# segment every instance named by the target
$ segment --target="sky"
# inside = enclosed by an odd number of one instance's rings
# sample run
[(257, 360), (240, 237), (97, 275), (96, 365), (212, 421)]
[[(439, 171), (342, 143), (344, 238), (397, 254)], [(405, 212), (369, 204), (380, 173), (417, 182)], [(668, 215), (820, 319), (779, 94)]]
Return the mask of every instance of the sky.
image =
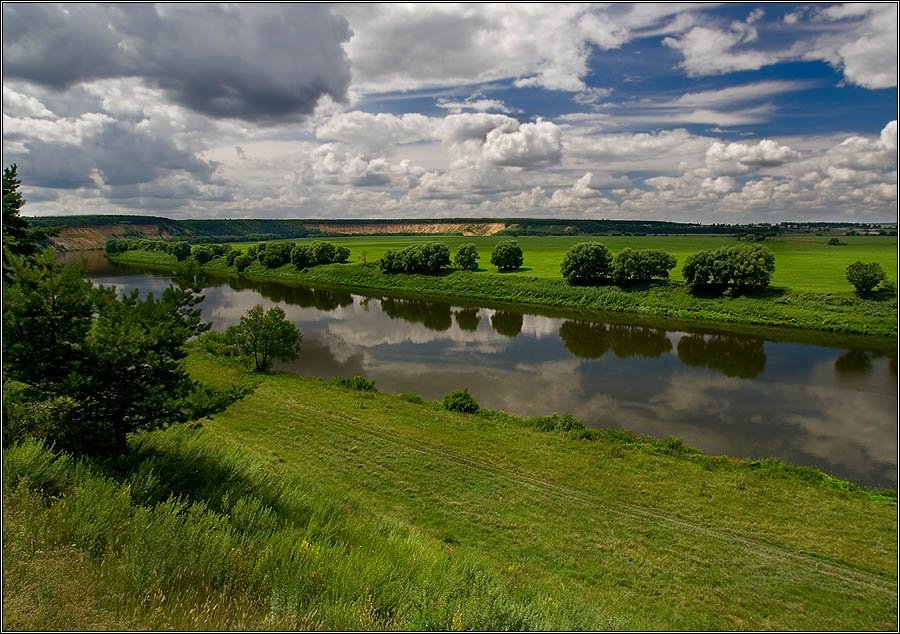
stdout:
[(516, 218), (649, 219), (711, 223), (812, 221), (897, 222), (897, 3), (388, 4), (2, 4), (3, 103), (3, 166), (16, 163), (26, 202), (23, 215), (134, 214), (187, 218)]

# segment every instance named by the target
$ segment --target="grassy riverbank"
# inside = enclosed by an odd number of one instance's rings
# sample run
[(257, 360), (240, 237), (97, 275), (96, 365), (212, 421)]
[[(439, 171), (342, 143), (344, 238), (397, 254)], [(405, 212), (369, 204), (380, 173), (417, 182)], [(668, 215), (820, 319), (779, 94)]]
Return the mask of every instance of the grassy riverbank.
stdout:
[[(481, 272), (453, 271), (441, 276), (384, 274), (376, 267), (357, 264), (324, 265), (301, 271), (290, 265), (270, 270), (255, 262), (241, 274), (244, 278), (289, 283), (319, 284), (351, 290), (357, 289), (444, 300), (461, 299), (568, 308), (584, 311), (605, 311), (663, 316), (680, 319), (694, 319), (748, 325), (781, 326), (880, 336), (897, 336), (897, 300), (895, 295), (881, 299), (861, 299), (851, 293), (833, 294), (814, 293), (774, 288), (758, 296), (724, 297), (699, 297), (692, 294), (681, 284), (671, 283), (624, 289), (614, 286), (572, 287), (561, 279), (533, 278), (527, 276)], [(144, 266), (170, 268), (176, 263), (173, 256), (157, 252), (129, 251), (110, 257), (113, 261)], [(233, 268), (229, 269), (221, 257), (204, 266), (205, 270), (228, 275), (238, 275)]]
[[(853, 289), (845, 275), (847, 266), (855, 261), (878, 262), (886, 273), (888, 281), (897, 283), (897, 238), (882, 236), (843, 236), (838, 239), (847, 244), (840, 246), (827, 245), (829, 237), (810, 235), (772, 237), (761, 244), (775, 254), (776, 268), (771, 280), (774, 286), (815, 293), (851, 293)], [(679, 235), (675, 236), (523, 236), (516, 238), (524, 251), (524, 267), (507, 275), (560, 280), (560, 265), (567, 251), (579, 242), (600, 242), (616, 253), (627, 247), (635, 249), (662, 249), (675, 256), (679, 264), (671, 272), (671, 280), (682, 282), (681, 268), (688, 256), (700, 251), (739, 243), (731, 236)], [(445, 242), (454, 252), (460, 244), (473, 243), (479, 251), (481, 267), (491, 273), (495, 270), (490, 264), (490, 254), (498, 242), (510, 238), (506, 236), (475, 237), (451, 236), (356, 236), (327, 238), (329, 242), (346, 247), (351, 251), (351, 262), (356, 262), (364, 250), (369, 263), (381, 258), (385, 251), (401, 249), (411, 244), (433, 241)], [(235, 248), (244, 250), (253, 243), (233, 243)], [(313, 239), (296, 239), (297, 244), (309, 242)]]
[[(183, 426), (133, 437), (131, 458), (112, 465), (55, 458), (35, 445), (7, 450), (4, 456), (4, 628), (9, 629), (543, 629), (731, 629), (844, 630), (897, 628), (896, 493), (880, 493), (775, 461), (750, 462), (704, 456), (674, 441), (652, 442), (621, 432), (540, 432), (532, 422), (496, 412), (457, 415), (409, 396), (357, 392), (293, 374), (258, 375), (255, 392), (194, 429)], [(193, 376), (223, 387), (249, 379), (196, 349), (188, 359)]]

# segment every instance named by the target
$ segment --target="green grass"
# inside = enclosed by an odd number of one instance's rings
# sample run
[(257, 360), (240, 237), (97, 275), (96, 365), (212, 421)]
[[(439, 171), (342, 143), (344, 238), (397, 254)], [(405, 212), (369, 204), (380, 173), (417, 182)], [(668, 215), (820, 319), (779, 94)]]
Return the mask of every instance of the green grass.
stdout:
[[(264, 374), (254, 392), (194, 430), (183, 426), (133, 437), (130, 459), (106, 465), (57, 458), (32, 443), (4, 453), (4, 628), (30, 629), (113, 627), (161, 629), (683, 629), (888, 630), (897, 628), (896, 493), (872, 491), (775, 460), (749, 462), (705, 456), (672, 439), (660, 443), (621, 432), (541, 432), (531, 422), (493, 411), (464, 416), (402, 395), (361, 392), (294, 375)], [(240, 381), (239, 372), (195, 351), (189, 365), (196, 378), (222, 386)]]
[[(660, 316), (683, 320), (700, 320), (759, 326), (787, 327), (881, 336), (897, 336), (897, 295), (885, 292), (880, 299), (862, 299), (849, 292), (836, 294), (815, 293), (774, 288), (755, 296), (727, 297), (699, 297), (692, 294), (680, 283), (665, 283), (622, 289), (616, 286), (572, 287), (561, 279), (540, 278), (517, 274), (504, 274), (455, 270), (439, 276), (392, 274), (383, 274), (375, 265), (347, 264), (325, 265), (299, 271), (291, 265), (271, 270), (255, 262), (241, 275), (250, 279), (317, 285), (354, 290), (367, 290), (416, 297), (447, 300), (464, 299), (488, 304), (492, 302), (528, 306), (549, 306), (596, 314), (600, 311)], [(156, 252), (129, 251), (112, 257), (114, 261), (139, 265), (169, 268), (175, 263), (174, 257)], [(233, 276), (238, 274), (224, 265), (224, 259), (218, 258), (203, 266), (205, 270)]]
[[(774, 253), (777, 266), (771, 282), (774, 286), (819, 293), (849, 293), (854, 290), (845, 277), (847, 266), (855, 261), (878, 262), (886, 272), (888, 281), (897, 284), (897, 237), (857, 236), (842, 237), (847, 246), (827, 246), (828, 236), (788, 236), (769, 239), (762, 244)], [(714, 236), (652, 236), (632, 237), (618, 236), (542, 237), (525, 236), (517, 238), (524, 253), (524, 269), (510, 275), (555, 279), (560, 279), (560, 265), (567, 250), (579, 242), (596, 241), (605, 244), (614, 254), (627, 247), (638, 249), (663, 249), (676, 256), (678, 264), (671, 274), (673, 281), (682, 281), (681, 267), (688, 256), (698, 251), (738, 243), (734, 238)], [(356, 262), (364, 250), (369, 262), (377, 261), (387, 249), (396, 250), (417, 242), (438, 241), (447, 243), (453, 253), (463, 243), (473, 243), (478, 247), (481, 269), (487, 272), (497, 272), (490, 264), (490, 255), (496, 243), (510, 237), (414, 236), (368, 236), (364, 237), (329, 238), (328, 241), (345, 246), (351, 250), (351, 262)], [(252, 243), (233, 243), (234, 248), (244, 249)], [(299, 243), (312, 240), (294, 240)]]

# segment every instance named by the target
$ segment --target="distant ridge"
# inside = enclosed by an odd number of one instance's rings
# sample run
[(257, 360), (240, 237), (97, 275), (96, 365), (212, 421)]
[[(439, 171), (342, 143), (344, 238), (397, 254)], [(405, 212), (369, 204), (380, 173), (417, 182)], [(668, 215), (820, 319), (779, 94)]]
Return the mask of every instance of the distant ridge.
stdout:
[(896, 230), (895, 223), (784, 222), (777, 225), (764, 223), (742, 224), (710, 224), (641, 220), (612, 220), (500, 218), (379, 219), (196, 219), (178, 220), (153, 216), (106, 215), (28, 217), (29, 224), (38, 227), (60, 227), (59, 235), (52, 239), (53, 245), (63, 250), (103, 248), (107, 239), (115, 237), (154, 237), (183, 239), (195, 243), (281, 239), (351, 235), (438, 235), (445, 234), (478, 236), (501, 235), (637, 235), (782, 233), (786, 232), (833, 231), (844, 228), (863, 231)]

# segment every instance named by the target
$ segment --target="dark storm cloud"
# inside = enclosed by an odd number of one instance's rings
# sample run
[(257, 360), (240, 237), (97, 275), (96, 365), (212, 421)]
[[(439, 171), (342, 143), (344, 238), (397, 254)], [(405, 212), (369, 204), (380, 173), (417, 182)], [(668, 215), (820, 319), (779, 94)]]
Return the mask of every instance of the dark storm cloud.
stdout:
[(345, 18), (332, 15), (328, 7), (315, 4), (262, 4), (247, 6), (178, 3), (161, 5), (3, 4), (4, 74), (9, 78), (18, 78), (62, 90), (83, 82), (104, 78), (137, 77), (166, 91), (176, 103), (207, 115), (260, 122), (291, 120), (311, 113), (323, 95), (344, 101), (350, 80), (349, 60), (340, 45), (352, 35)]

